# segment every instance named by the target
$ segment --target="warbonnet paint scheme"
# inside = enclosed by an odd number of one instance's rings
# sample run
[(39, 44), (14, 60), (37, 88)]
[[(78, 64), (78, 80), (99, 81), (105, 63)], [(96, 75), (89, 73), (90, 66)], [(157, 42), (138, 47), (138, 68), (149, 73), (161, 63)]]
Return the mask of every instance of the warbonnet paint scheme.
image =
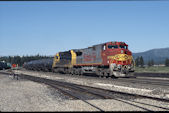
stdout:
[(101, 77), (115, 76), (116, 77), (125, 77), (132, 76), (134, 71), (134, 62), (131, 51), (128, 50), (128, 46), (126, 43), (122, 42), (106, 42), (108, 43), (97, 44), (99, 45), (94, 45), (94, 46), (82, 49), (75, 49), (63, 52), (60, 52), (56, 54), (53, 60), (52, 70), (55, 72), (67, 73), (72, 74), (81, 75), (84, 73), (94, 73), (100, 76)]

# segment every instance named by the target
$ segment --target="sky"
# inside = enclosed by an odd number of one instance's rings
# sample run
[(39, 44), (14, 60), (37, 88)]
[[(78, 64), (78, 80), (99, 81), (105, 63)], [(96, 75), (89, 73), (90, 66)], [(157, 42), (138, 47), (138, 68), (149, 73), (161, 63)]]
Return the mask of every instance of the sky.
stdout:
[(17, 55), (38, 55), (36, 54), (45, 55), (54, 55), (58, 52), (65, 51), (72, 49), (77, 49), (86, 48), (90, 46), (110, 41), (119, 41), (126, 42), (129, 46), (129, 50), (135, 53), (138, 52), (143, 52), (151, 49), (158, 48), (164, 48), (169, 47), (169, 1), (89, 1), (91, 2), (83, 1), (30, 1), (14, 1), (10, 2), (0, 1), (0, 56)]

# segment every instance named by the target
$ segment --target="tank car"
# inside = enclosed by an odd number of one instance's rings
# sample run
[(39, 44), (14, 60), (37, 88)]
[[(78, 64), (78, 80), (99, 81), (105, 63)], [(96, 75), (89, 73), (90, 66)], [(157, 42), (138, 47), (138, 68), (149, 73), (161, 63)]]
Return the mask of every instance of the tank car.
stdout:
[(50, 59), (45, 59), (35, 60), (25, 63), (23, 67), (26, 69), (31, 70), (40, 71), (44, 71), (49, 72), (47, 71), (52, 71), (53, 58), (48, 58)]
[(63, 52), (60, 52), (56, 54), (53, 60), (53, 63), (52, 68), (53, 72), (69, 73), (70, 74), (81, 75), (84, 73), (94, 73), (98, 75), (100, 77), (106, 77), (110, 76), (119, 77), (124, 77), (133, 76), (134, 68), (134, 60), (132, 56), (132, 52), (128, 49), (128, 45), (126, 43), (122, 42), (107, 42), (102, 44), (94, 45), (94, 46), (82, 49), (75, 49)]

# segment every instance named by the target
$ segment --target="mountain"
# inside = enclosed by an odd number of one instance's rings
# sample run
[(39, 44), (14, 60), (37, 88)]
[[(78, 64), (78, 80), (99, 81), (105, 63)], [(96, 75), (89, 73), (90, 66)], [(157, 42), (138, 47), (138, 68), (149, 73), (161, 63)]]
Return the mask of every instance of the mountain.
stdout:
[(143, 52), (137, 53), (133, 53), (133, 56), (135, 60), (139, 55), (139, 57), (142, 56), (144, 60), (145, 64), (147, 64), (149, 60), (153, 59), (156, 65), (157, 64), (164, 64), (167, 57), (168, 59), (169, 57), (169, 46), (168, 48), (164, 48), (154, 49)]

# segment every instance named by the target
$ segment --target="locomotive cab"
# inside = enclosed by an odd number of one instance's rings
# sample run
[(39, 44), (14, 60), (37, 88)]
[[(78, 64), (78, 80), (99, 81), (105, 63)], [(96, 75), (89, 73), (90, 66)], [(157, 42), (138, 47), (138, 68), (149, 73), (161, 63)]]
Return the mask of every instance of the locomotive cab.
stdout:
[(131, 76), (131, 72), (134, 72), (134, 62), (131, 51), (128, 50), (128, 45), (126, 43), (122, 42), (109, 42), (105, 44), (103, 48), (103, 61), (105, 65), (109, 65), (109, 70), (110, 70), (109, 74), (117, 77), (122, 77)]

